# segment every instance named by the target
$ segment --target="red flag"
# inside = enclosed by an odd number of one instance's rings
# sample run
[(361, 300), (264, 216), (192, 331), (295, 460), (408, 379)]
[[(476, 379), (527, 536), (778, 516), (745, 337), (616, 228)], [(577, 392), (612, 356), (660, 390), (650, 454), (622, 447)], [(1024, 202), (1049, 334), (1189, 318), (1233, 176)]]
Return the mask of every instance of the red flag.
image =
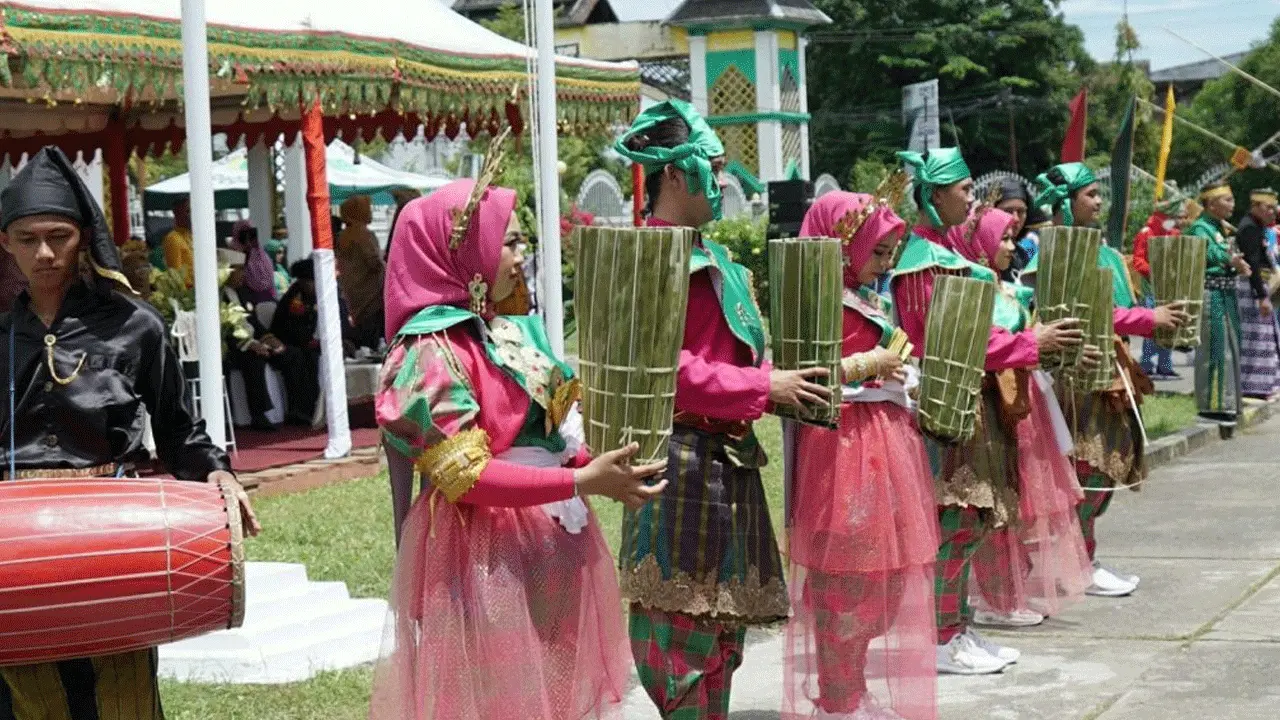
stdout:
[(1085, 155), (1085, 140), (1087, 124), (1087, 90), (1082, 88), (1069, 104), (1069, 108), (1071, 115), (1061, 153), (1060, 162), (1083, 162)]

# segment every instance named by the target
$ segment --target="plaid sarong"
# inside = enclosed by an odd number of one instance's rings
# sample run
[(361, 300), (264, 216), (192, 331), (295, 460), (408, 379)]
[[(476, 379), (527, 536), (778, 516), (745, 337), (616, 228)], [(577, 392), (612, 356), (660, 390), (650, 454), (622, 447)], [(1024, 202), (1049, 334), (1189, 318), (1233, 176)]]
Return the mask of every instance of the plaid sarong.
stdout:
[(629, 625), (632, 650), (640, 680), (664, 720), (728, 720), (731, 684), (734, 671), (742, 664), (746, 627), (697, 618), (680, 613), (666, 613), (632, 604)]
[(639, 510), (624, 513), (619, 579), (625, 597), (646, 608), (701, 617), (710, 616), (745, 624), (768, 624), (788, 617), (789, 605), (780, 556), (759, 471), (753, 467), (742, 467), (731, 459), (726, 438), (677, 425), (671, 437), (666, 477), (671, 483), (658, 499)]
[(982, 517), (991, 513), (971, 507), (939, 507), (939, 518), (941, 529), (941, 543), (937, 556), (935, 572), (935, 598), (939, 646), (943, 645), (965, 630), (973, 615), (968, 599), (970, 570), (972, 557), (984, 538), (990, 521)]
[[(1076, 506), (1089, 558), (1094, 559), (1097, 546), (1095, 524), (1097, 519), (1107, 511), (1115, 493), (1111, 491), (1116, 486), (1114, 480), (1103, 473), (1094, 472), (1087, 466), (1078, 463), (1077, 472), (1084, 494), (1084, 499)], [(1090, 492), (1095, 489), (1104, 490), (1100, 492)]]

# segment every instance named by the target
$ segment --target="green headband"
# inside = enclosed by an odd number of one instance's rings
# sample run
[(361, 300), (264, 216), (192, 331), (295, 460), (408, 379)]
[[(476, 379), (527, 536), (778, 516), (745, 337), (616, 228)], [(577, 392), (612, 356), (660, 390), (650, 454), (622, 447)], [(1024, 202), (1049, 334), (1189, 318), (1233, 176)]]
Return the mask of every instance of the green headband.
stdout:
[[(690, 187), (700, 189), (709, 202), (715, 219), (722, 218), (722, 199), (720, 187), (711, 167), (711, 159), (726, 154), (723, 145), (712, 129), (691, 104), (680, 100), (669, 100), (650, 107), (638, 116), (631, 127), (614, 145), (615, 151), (627, 158), (642, 165), (646, 176), (659, 172), (669, 164), (684, 172)], [(632, 150), (625, 145), (628, 140), (674, 117), (683, 120), (689, 128), (689, 140), (671, 149), (650, 144), (642, 150)]]
[(921, 206), (933, 227), (942, 227), (943, 223), (932, 201), (932, 193), (936, 188), (953, 185), (971, 177), (971, 173), (958, 148), (939, 148), (929, 150), (927, 159), (923, 154), (912, 151), (899, 151), (896, 156), (912, 170), (915, 182), (920, 189)]
[(1060, 206), (1064, 221), (1067, 226), (1074, 226), (1074, 216), (1069, 200), (1070, 194), (1097, 182), (1095, 174), (1084, 163), (1074, 162), (1055, 166), (1065, 180), (1064, 184), (1055, 184), (1049, 177), (1049, 172), (1043, 173), (1036, 178), (1036, 182), (1043, 188), (1035, 201), (1037, 205), (1053, 207)]

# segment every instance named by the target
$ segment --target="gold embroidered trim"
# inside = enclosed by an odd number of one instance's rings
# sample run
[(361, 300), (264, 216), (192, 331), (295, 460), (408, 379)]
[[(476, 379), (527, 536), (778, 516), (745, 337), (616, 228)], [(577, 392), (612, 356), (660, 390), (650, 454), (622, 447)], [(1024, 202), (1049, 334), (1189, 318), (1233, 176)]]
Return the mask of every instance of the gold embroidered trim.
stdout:
[[(547, 409), (548, 433), (552, 429), (559, 428), (568, 414), (573, 405), (581, 398), (581, 381), (575, 378), (566, 383), (559, 384), (554, 391)], [(560, 375), (557, 368), (556, 375)]]
[(620, 578), (623, 595), (642, 606), (667, 612), (676, 612), (696, 616), (727, 617), (748, 624), (767, 624), (786, 618), (789, 614), (789, 602), (785, 585), (780, 575), (762, 583), (759, 568), (749, 567), (745, 580), (732, 579), (726, 582), (718, 581), (713, 571), (698, 579), (683, 571), (674, 571), (670, 579), (665, 579), (655, 556), (648, 555), (628, 573), (624, 571)]
[[(1116, 483), (1127, 485), (1132, 485), (1141, 479), (1141, 468), (1135, 465), (1132, 458), (1117, 450), (1107, 451), (1104, 437), (1100, 432), (1084, 438), (1076, 437), (1075, 454), (1077, 461), (1085, 463), (1102, 473)], [(1134, 477), (1136, 469), (1138, 477)]]
[(0, 479), (71, 479), (112, 478), (116, 473), (117, 467), (113, 462), (93, 467), (80, 469), (23, 469), (17, 470), (14, 478), (10, 478), (7, 469), (0, 475)]
[(430, 480), (433, 486), (443, 493), (449, 502), (455, 503), (478, 482), (481, 473), (492, 458), (489, 437), (485, 431), (477, 428), (464, 431), (447, 439), (423, 453), (415, 463), (416, 469)]

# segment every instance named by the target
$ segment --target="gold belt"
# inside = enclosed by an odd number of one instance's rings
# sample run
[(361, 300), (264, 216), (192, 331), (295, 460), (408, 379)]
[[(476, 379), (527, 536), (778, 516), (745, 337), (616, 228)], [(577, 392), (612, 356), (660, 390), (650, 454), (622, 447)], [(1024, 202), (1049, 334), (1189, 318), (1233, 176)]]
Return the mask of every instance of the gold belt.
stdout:
[[(89, 468), (79, 469), (30, 469), (18, 470), (13, 479), (79, 479), (101, 477), (114, 477), (117, 471), (117, 464), (109, 463)], [(7, 470), (0, 477), (6, 480), (11, 479)]]

